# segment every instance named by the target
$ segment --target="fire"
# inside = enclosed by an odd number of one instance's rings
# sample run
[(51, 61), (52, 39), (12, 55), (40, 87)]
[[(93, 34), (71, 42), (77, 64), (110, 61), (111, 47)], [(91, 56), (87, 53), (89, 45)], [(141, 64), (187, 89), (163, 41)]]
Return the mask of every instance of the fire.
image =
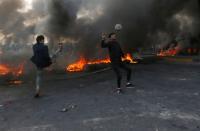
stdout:
[(138, 62), (134, 60), (131, 54), (130, 55), (129, 53), (125, 55), (125, 58), (123, 58), (123, 61), (127, 61), (126, 60), (130, 61), (130, 63), (135, 64)]
[(97, 64), (106, 64), (110, 63), (110, 60), (108, 58), (106, 59), (100, 60), (90, 61), (86, 64), (92, 65)]
[[(100, 60), (87, 61), (84, 57), (81, 57), (80, 60), (72, 64), (67, 67), (66, 68), (67, 71), (70, 72), (78, 72), (83, 71), (85, 66), (88, 65), (103, 64), (108, 64), (110, 63), (110, 59), (108, 58)], [(129, 63), (137, 63), (133, 58), (131, 55), (132, 54), (127, 54), (126, 54), (124, 59), (123, 57), (123, 61), (127, 60), (131, 62)]]
[(11, 74), (15, 76), (19, 76), (23, 74), (24, 68), (24, 64), (25, 63), (21, 64), (17, 67), (11, 67), (7, 65), (1, 64), (0, 65), (0, 75), (6, 75)]
[(9, 74), (10, 70), (8, 66), (4, 65), (0, 65), (0, 75), (4, 75)]
[(17, 68), (13, 68), (12, 73), (14, 76), (19, 76), (23, 74), (24, 68), (24, 64), (20, 64)]
[(72, 64), (67, 67), (67, 71), (72, 72), (78, 72), (83, 70), (85, 65), (87, 64), (87, 62), (85, 58), (81, 57), (81, 59), (77, 62), (76, 62), (73, 64)]
[(168, 49), (170, 50), (163, 51), (163, 50), (159, 53), (156, 55), (161, 56), (174, 56), (178, 54), (178, 49)]
[(13, 85), (19, 85), (23, 83), (21, 80), (13, 80), (8, 82), (10, 83), (8, 84)]

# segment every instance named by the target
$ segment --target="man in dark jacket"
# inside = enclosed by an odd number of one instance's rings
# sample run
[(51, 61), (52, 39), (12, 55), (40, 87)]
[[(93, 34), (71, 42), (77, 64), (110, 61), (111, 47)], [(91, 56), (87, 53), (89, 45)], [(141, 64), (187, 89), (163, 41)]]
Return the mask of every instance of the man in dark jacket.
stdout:
[(102, 48), (108, 48), (110, 57), (111, 65), (113, 69), (117, 76), (117, 83), (118, 87), (117, 89), (117, 93), (122, 93), (121, 85), (122, 75), (120, 71), (120, 69), (124, 69), (127, 73), (127, 82), (126, 86), (128, 87), (133, 86), (130, 82), (131, 78), (131, 73), (132, 73), (131, 69), (126, 66), (122, 61), (122, 57), (124, 57), (124, 54), (121, 48), (119, 43), (117, 41), (116, 34), (114, 33), (110, 33), (112, 34), (109, 34), (108, 40), (106, 40), (106, 36), (104, 33), (102, 36), (102, 40), (101, 44)]
[(45, 39), (43, 35), (41, 35), (36, 38), (37, 43), (33, 46), (33, 52), (34, 54), (32, 58), (31, 59), (32, 62), (36, 65), (37, 69), (36, 86), (36, 92), (35, 96), (36, 98), (40, 97), (40, 93), (41, 79), (42, 72), (44, 68), (48, 67), (52, 64), (51, 59), (49, 55), (48, 45), (47, 47), (44, 43), (44, 41)]

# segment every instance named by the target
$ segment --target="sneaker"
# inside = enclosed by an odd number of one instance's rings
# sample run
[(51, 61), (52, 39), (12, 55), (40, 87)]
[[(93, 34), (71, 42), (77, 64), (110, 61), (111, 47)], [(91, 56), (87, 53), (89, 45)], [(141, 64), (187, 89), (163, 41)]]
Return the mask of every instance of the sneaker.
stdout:
[(34, 97), (35, 98), (39, 98), (40, 96), (39, 92), (38, 94), (37, 92)]
[(135, 88), (135, 84), (134, 86), (133, 84), (128, 82), (126, 85), (127, 88)]

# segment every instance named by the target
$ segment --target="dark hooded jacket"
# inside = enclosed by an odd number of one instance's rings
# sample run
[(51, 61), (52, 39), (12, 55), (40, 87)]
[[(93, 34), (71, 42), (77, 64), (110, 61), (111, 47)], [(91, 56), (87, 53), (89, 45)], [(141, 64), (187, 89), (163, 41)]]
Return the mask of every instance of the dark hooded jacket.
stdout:
[(102, 48), (108, 48), (111, 62), (111, 64), (118, 64), (122, 63), (122, 57), (124, 57), (124, 54), (121, 48), (119, 43), (117, 41), (113, 41), (105, 42), (105, 40), (102, 40), (101, 44)]
[(44, 43), (36, 43), (33, 47), (33, 52), (34, 54), (32, 58), (31, 57), (31, 61), (38, 67), (36, 68), (44, 68), (50, 66), (52, 64), (51, 59), (49, 55), (48, 46), (44, 45)]

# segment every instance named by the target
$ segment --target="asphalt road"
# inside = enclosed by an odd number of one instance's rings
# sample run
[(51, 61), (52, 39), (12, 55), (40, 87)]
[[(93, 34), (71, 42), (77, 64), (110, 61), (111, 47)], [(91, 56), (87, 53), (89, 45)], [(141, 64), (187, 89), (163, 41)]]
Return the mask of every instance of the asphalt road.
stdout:
[[(33, 99), (34, 85), (32, 82), (26, 82), (22, 85), (18, 86), (10, 86), (0, 85), (0, 131), (200, 131), (200, 71), (199, 64), (178, 64), (154, 63), (156, 64), (138, 65), (131, 66), (134, 71), (132, 80), (136, 87), (135, 89), (126, 89), (124, 86), (125, 94), (120, 95), (113, 93), (113, 90), (116, 86), (114, 73), (111, 70), (104, 72), (91, 75), (84, 77), (65, 80), (66, 75), (61, 75), (58, 77), (64, 79), (57, 79), (56, 75), (51, 74), (51, 77), (47, 75), (48, 80), (45, 80), (43, 88), (44, 97), (37, 99)], [(68, 108), (67, 112), (60, 112), (64, 108)]]

